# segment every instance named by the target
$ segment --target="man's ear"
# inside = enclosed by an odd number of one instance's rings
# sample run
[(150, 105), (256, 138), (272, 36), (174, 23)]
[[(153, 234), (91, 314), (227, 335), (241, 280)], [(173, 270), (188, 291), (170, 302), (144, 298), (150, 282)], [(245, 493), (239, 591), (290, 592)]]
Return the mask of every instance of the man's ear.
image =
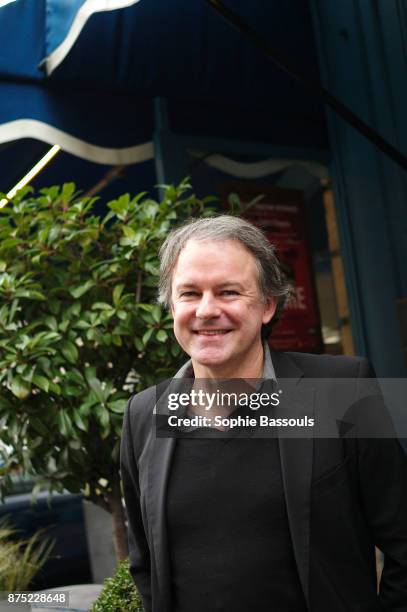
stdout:
[(262, 323), (265, 324), (269, 323), (273, 317), (275, 313), (277, 306), (277, 302), (276, 298), (272, 297), (267, 300), (267, 301), (264, 307), (264, 310), (262, 319)]

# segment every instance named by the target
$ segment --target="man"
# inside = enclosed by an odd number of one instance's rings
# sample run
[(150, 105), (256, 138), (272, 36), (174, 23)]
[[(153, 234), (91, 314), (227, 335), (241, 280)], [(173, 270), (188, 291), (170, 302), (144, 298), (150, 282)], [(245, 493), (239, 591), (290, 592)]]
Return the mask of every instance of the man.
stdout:
[[(406, 459), (397, 440), (341, 436), (322, 438), (308, 434), (297, 437), (244, 435), (209, 437), (157, 437), (155, 428), (157, 392), (151, 387), (131, 399), (126, 409), (121, 446), (121, 468), (129, 525), (130, 568), (147, 612), (263, 612), (352, 612), (407, 611), (407, 480)], [(290, 292), (272, 247), (260, 230), (244, 220), (228, 216), (191, 221), (168, 236), (161, 250), (160, 300), (172, 310), (175, 337), (191, 360), (175, 375), (175, 379), (217, 380), (234, 379), (293, 380), (296, 394), (279, 408), (288, 416), (322, 418), (329, 410), (330, 380), (344, 378), (359, 381), (370, 374), (366, 359), (272, 352), (263, 341), (272, 320), (276, 318)], [(375, 544), (384, 552), (385, 560), (379, 595), (376, 588)], [(307, 379), (327, 379), (327, 395), (308, 388)], [(356, 408), (366, 416), (366, 404)]]

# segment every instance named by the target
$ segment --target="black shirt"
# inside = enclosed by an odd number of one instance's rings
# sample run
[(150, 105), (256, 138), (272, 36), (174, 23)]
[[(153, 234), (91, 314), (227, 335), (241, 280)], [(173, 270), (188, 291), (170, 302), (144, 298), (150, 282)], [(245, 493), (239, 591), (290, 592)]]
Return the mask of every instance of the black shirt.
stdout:
[(257, 439), (233, 437), (229, 439), (177, 439), (167, 493), (167, 520), (173, 592), (173, 612), (307, 612), (293, 554), (284, 498), (277, 439)]

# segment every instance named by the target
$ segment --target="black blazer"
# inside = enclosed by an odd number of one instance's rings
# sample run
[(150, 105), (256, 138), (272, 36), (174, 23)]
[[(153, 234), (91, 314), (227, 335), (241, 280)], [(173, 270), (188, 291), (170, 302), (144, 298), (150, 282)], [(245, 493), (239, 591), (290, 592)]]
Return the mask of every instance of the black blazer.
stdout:
[[(309, 610), (313, 612), (407, 612), (407, 459), (398, 441), (390, 438), (369, 439), (356, 437), (318, 438), (311, 435), (307, 439), (278, 438), (288, 518), (298, 572)], [(156, 392), (153, 386), (131, 398), (125, 411), (121, 448), (121, 471), (128, 521), (130, 569), (143, 601), (146, 612), (172, 612), (170, 567), (166, 533), (165, 502), (166, 486), (176, 441), (172, 438), (156, 438), (153, 411), (156, 400)], [(271, 353), (277, 379), (294, 378), (299, 393), (296, 401), (285, 407), (285, 416), (307, 416), (317, 419), (329, 410), (329, 392), (322, 397), (305, 383), (307, 378), (355, 378), (355, 384), (359, 378), (371, 376), (367, 361), (362, 358), (323, 356), (295, 353)], [(386, 555), (379, 596), (376, 589), (375, 544)]]

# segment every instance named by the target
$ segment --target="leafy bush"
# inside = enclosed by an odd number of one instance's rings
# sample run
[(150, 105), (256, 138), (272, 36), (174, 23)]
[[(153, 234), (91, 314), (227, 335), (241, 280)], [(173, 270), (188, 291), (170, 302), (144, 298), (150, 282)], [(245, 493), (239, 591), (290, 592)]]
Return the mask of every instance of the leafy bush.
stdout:
[(129, 571), (129, 565), (127, 560), (120, 563), (114, 576), (104, 581), (103, 588), (98, 598), (91, 608), (90, 612), (143, 612), (143, 608), (140, 596), (135, 586)]
[(43, 539), (41, 531), (36, 532), (29, 540), (16, 540), (15, 536), (18, 532), (3, 522), (0, 526), (0, 591), (10, 592), (27, 590), (33, 579), (43, 566), (49, 557), (53, 544), (49, 539)]
[(74, 183), (43, 189), (37, 195), (23, 189), (10, 204), (0, 210), (0, 438), (0, 498), (10, 485), (13, 467), (20, 465), (26, 474), (40, 475), (35, 488), (82, 493), (90, 500), (112, 513), (121, 541), (117, 554), (122, 558), (125, 545), (119, 478), (119, 445), (124, 408), (130, 395), (172, 374), (178, 365), (182, 352), (173, 335), (171, 316), (155, 303), (158, 274), (158, 249), (170, 229), (190, 216), (210, 214), (208, 199), (198, 200), (185, 180), (178, 187), (166, 186), (160, 203), (141, 193), (133, 197), (126, 193), (108, 204), (109, 212), (103, 218), (92, 213), (95, 200), (76, 193)]

